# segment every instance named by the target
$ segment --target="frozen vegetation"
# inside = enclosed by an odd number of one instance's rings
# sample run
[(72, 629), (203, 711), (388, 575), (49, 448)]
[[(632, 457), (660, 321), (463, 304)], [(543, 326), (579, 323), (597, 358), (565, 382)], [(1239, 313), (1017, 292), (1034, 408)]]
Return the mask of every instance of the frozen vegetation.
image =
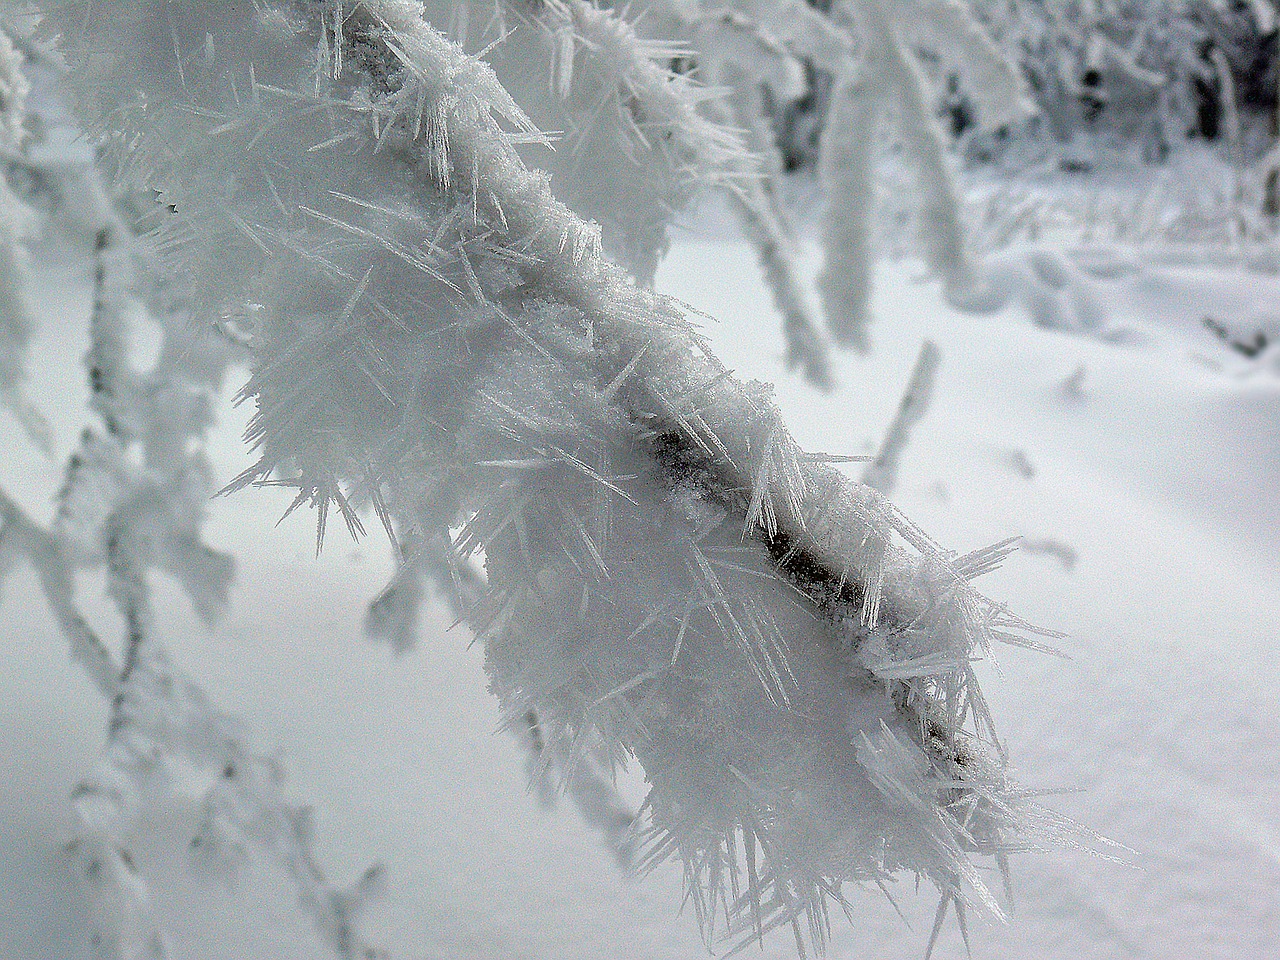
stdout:
[[(1280, 376), (1275, 200), (1275, 11), (1269, 4), (1085, 10), (1069, 4), (848, 0), (834, 4), (655, 2), (645, 15), (571, 0), (187, 2), (5, 3), (0, 45), (0, 380), (10, 461), (0, 473), (1, 636), (10, 648), (0, 772), (0, 957), (681, 957), (759, 945), (768, 955), (1235, 956), (1264, 952), (1280, 930), (1269, 648), (1280, 614), (1274, 564)], [(1045, 69), (1075, 85), (1054, 95)], [(1137, 123), (1146, 96), (1159, 123)]]

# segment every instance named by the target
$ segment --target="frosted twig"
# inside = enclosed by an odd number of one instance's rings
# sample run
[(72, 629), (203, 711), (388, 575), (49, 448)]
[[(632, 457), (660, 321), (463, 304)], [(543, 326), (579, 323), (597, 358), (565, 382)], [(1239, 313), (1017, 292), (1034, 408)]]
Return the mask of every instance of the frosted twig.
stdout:
[[(128, 366), (132, 301), (147, 295), (163, 303), (163, 294), (138, 282), (139, 249), (95, 172), (73, 165), (43, 171), (73, 229), (87, 229), (92, 239), (94, 279), (87, 362), (91, 406), (103, 420), (102, 437), (86, 430), (78, 451), (69, 459), (52, 532), (32, 521), (0, 491), (0, 573), (19, 557), (31, 562), (54, 616), (78, 660), (111, 706), (107, 741), (101, 761), (71, 796), (79, 831), (72, 846), (86, 880), (94, 937), (104, 957), (159, 960), (169, 954), (140, 863), (130, 854), (128, 836), (148, 805), (171, 806), (175, 789), (184, 790), (207, 775), (200, 797), (201, 822), (192, 826), (191, 854), (204, 862), (230, 866), (236, 859), (234, 848), (254, 836), (276, 856), (319, 926), (344, 957), (365, 956), (354, 926), (360, 907), (376, 890), (380, 872), (373, 870), (348, 891), (332, 887), (315, 864), (303, 812), (284, 801), (277, 762), (249, 749), (237, 724), (210, 704), (204, 692), (172, 668), (155, 635), (146, 569), (159, 565), (175, 575), (187, 590), (198, 613), (211, 618), (225, 602), (232, 562), (201, 543), (198, 531), (209, 486), (199, 442), (208, 423), (207, 398), (227, 361), (227, 351), (201, 342), (184, 319), (169, 317), (155, 366), (143, 373)], [(108, 589), (125, 622), (122, 662), (118, 665), (76, 608), (74, 571), (102, 564), (107, 569)]]
[(912, 429), (926, 413), (931, 402), (935, 379), (941, 356), (939, 350), (931, 340), (924, 340), (913, 368), (910, 379), (901, 399), (893, 420), (884, 437), (879, 452), (863, 473), (862, 482), (887, 496), (891, 495), (895, 486), (902, 453), (910, 439)]
[[(28, 273), (23, 241), (31, 214), (14, 193), (6, 177), (0, 174), (0, 405), (7, 406), (39, 448), (48, 454), (50, 447), (48, 425), (24, 394), (25, 358), (34, 326), (27, 289)], [(0, 27), (0, 154), (16, 154), (24, 136), (24, 123), (29, 85), (22, 70), (24, 58), (4, 29)]]

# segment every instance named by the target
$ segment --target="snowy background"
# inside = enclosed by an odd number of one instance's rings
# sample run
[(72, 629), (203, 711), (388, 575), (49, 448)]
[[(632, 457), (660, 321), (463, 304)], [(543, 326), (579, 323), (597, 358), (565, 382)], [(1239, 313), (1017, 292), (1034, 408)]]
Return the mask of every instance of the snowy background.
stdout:
[[(1071, 661), (1009, 649), (982, 669), (985, 688), (1023, 784), (1067, 791), (1050, 805), (1134, 851), (1127, 866), (1068, 850), (1014, 859), (1015, 918), (1007, 928), (975, 927), (975, 958), (1280, 958), (1280, 723), (1275, 710), (1280, 632), (1280, 347), (1248, 359), (1206, 330), (1205, 316), (1241, 333), (1280, 332), (1280, 277), (1241, 269), (1143, 267), (1097, 283), (1110, 323), (1089, 337), (1036, 327), (1019, 307), (986, 317), (956, 314), (912, 262), (883, 264), (876, 278), (872, 356), (837, 355), (838, 391), (824, 396), (783, 370), (777, 325), (747, 245), (723, 229), (684, 230), (658, 275), (658, 286), (719, 320), (706, 328), (716, 353), (741, 377), (773, 381), (786, 419), (802, 447), (841, 454), (872, 453), (896, 406), (922, 338), (935, 340), (943, 355), (935, 399), (906, 452), (895, 501), (934, 538), (960, 552), (1019, 535), (1025, 547), (982, 584), (1021, 616), (1069, 635), (1057, 643)], [(526, 789), (525, 761), (486, 690), (481, 651), (439, 606), (426, 612), (420, 648), (401, 659), (361, 638), (364, 609), (392, 571), (389, 546), (375, 534), (355, 544), (334, 533), (317, 560), (311, 518), (299, 513), (275, 526), (291, 497), (283, 491), (253, 490), (211, 503), (208, 542), (237, 556), (238, 577), (230, 611), (213, 630), (201, 625), (174, 583), (159, 583), (161, 640), (263, 749), (280, 751), (294, 799), (314, 805), (318, 855), (332, 878), (346, 883), (375, 860), (388, 866), (388, 893), (368, 917), (370, 938), (395, 959), (681, 960), (705, 955), (693, 916), (680, 915), (681, 877), (673, 867), (631, 882), (567, 804), (545, 809)], [(8, 580), (0, 613), (0, 947), (2, 960), (65, 960), (91, 956), (83, 895), (65, 847), (73, 831), (69, 794), (99, 756), (108, 707), (72, 663), (31, 574), (21, 568)], [(327, 957), (283, 877), (255, 861), (232, 889), (189, 873), (177, 831), (156, 822), (136, 842), (177, 958)], [(8, 418), (0, 424), (0, 482), (34, 517), (48, 518), (64, 461), (85, 421), (83, 357), (91, 285), (83, 260), (61, 267), (43, 250), (31, 395), (55, 425), (55, 456), (45, 460)], [(921, 957), (936, 898), (904, 878), (895, 894), (908, 926), (877, 891), (853, 896), (853, 923), (836, 922), (832, 958)], [(238, 438), (250, 411), (225, 404), (209, 445), (223, 483), (251, 463)], [(82, 596), (105, 637), (121, 633), (99, 584), (85, 582)], [(786, 934), (767, 940), (763, 957), (792, 957), (796, 948)], [(952, 921), (935, 955), (965, 956)], [(638, 806), (644, 775), (633, 770), (623, 792)]]

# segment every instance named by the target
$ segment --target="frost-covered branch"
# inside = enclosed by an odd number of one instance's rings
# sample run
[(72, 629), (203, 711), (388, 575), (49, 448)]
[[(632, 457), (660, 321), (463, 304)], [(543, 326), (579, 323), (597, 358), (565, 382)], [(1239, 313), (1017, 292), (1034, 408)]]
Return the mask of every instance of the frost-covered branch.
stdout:
[(887, 496), (891, 495), (896, 482), (902, 452), (909, 440), (911, 431), (927, 411), (931, 402), (937, 370), (942, 355), (933, 341), (925, 340), (917, 357), (909, 382), (899, 403), (899, 407), (876, 456), (863, 473), (862, 482)]
[[(896, 110), (896, 128), (909, 163), (916, 168), (916, 183), (920, 192), (918, 231), (926, 265), (943, 280), (949, 296), (965, 293), (974, 283), (975, 271), (962, 223), (957, 188), (947, 162), (941, 132), (929, 108), (924, 78), (891, 23), (884, 0), (859, 0), (842, 4), (840, 11), (855, 23), (866, 39), (857, 82), (868, 88), (856, 92), (846, 86), (846, 95), (891, 103)], [(837, 195), (844, 203), (828, 204), (826, 235), (845, 237), (865, 228), (866, 214), (847, 202), (851, 197)], [(829, 316), (856, 318), (865, 313), (865, 303), (830, 302), (825, 305)], [(841, 158), (824, 161), (824, 170), (842, 170), (851, 190), (859, 186), (854, 174), (860, 164)], [(835, 293), (866, 293), (866, 285), (846, 287), (829, 280), (821, 286), (828, 298)], [(828, 251), (838, 261), (827, 268), (827, 276), (839, 276), (841, 251)], [(862, 120), (868, 108), (849, 106), (848, 119)], [(832, 138), (857, 135), (852, 130), (838, 128), (829, 134)], [(838, 139), (828, 150), (843, 150)]]
[(543, 752), (567, 784), (584, 765), (606, 773), (628, 755), (639, 759), (650, 781), (643, 865), (680, 858), (709, 937), (722, 917), (731, 936), (753, 939), (780, 925), (821, 945), (830, 904), (845, 881), (883, 883), (903, 869), (928, 876), (950, 903), (1001, 913), (972, 860), (1025, 848), (1030, 835), (1057, 827), (1007, 780), (970, 658), (1028, 628), (971, 586), (1002, 555), (998, 549), (960, 558), (936, 546), (878, 494), (796, 447), (763, 385), (738, 382), (709, 352), (680, 304), (644, 288), (600, 256), (597, 231), (554, 198), (546, 177), (526, 168), (516, 148), (537, 130), (488, 67), (442, 37), (409, 1), (168, 4), (158, 0), (47, 6), (75, 64), (80, 107), (113, 149), (116, 176), (159, 191), (172, 212), (159, 218), (154, 241), (197, 316), (252, 315), (255, 466), (238, 483), (292, 482), (323, 518), (335, 506), (354, 529), (362, 501), (436, 543), (460, 522), (455, 551), (485, 554), (487, 591), (467, 612), (509, 726), (536, 727)]
[[(78, 830), (73, 846), (89, 895), (91, 935), (102, 957), (157, 960), (170, 955), (143, 868), (130, 851), (136, 827), (155, 811), (192, 811), (189, 854), (195, 864), (224, 873), (234, 869), (251, 843), (269, 852), (291, 878), (322, 932), (342, 957), (367, 956), (356, 929), (359, 912), (381, 881), (376, 867), (347, 890), (330, 885), (312, 857), (307, 811), (286, 801), (279, 762), (250, 748), (240, 724), (212, 704), (198, 686), (171, 665), (161, 642), (148, 584), (149, 569), (163, 568), (181, 582), (199, 615), (209, 620), (224, 606), (233, 563), (201, 542), (200, 529), (212, 479), (201, 448), (214, 392), (232, 355), (225, 343), (189, 322), (164, 279), (143, 282), (147, 266), (127, 221), (141, 205), (112, 197), (95, 171), (68, 157), (44, 165), (22, 158), (38, 176), (47, 203), (75, 245), (81, 232), (94, 268), (87, 363), (91, 405), (102, 427), (86, 431), (67, 465), (55, 524), (46, 530), (0, 491), (0, 575), (21, 559), (32, 565), (55, 619), (71, 642), (72, 652), (112, 707), (103, 758), (72, 795)], [(102, 566), (125, 629), (119, 665), (76, 608), (75, 571)], [(145, 372), (132, 368), (128, 356), (139, 306), (159, 317), (164, 334), (155, 363)]]
[(767, 284), (772, 292), (775, 306), (783, 318), (783, 331), (786, 344), (785, 362), (788, 369), (800, 368), (809, 382), (820, 389), (829, 390), (835, 386), (826, 343), (815, 322), (797, 270), (794, 244), (787, 230), (775, 215), (774, 206), (759, 185), (753, 185), (743, 192), (730, 194), (735, 207), (739, 211), (744, 233), (754, 246)]
[(703, 100), (703, 111), (715, 117), (720, 124), (743, 131), (751, 163), (738, 165), (745, 174), (726, 186), (748, 241), (753, 245), (778, 312), (782, 315), (787, 369), (800, 369), (808, 381), (824, 390), (834, 386), (826, 344), (800, 279), (790, 216), (780, 201), (782, 161), (765, 108), (766, 89), (783, 99), (796, 95), (800, 87), (801, 66), (793, 47), (836, 62), (848, 52), (848, 39), (829, 20), (803, 2), (763, 4), (741, 11), (695, 3), (688, 5), (664, 1), (649, 12), (677, 36), (685, 36), (697, 52), (698, 75), (716, 95)]
[(499, 79), (513, 92), (521, 108), (540, 129), (556, 131), (554, 149), (545, 141), (527, 146), (523, 154), (533, 165), (550, 172), (555, 195), (583, 217), (602, 225), (604, 249), (648, 286), (659, 261), (666, 251), (672, 220), (697, 192), (713, 187), (740, 189), (755, 177), (755, 163), (737, 132), (709, 119), (698, 107), (715, 94), (687, 76), (670, 71), (670, 60), (682, 50), (670, 41), (642, 38), (624, 17), (583, 0), (504, 0), (496, 5), (488, 0), (439, 1), (426, 4), (424, 13), (433, 23), (452, 26), (451, 34), (468, 49), (486, 49)]
[[(26, 286), (28, 279), (23, 245), (30, 213), (14, 193), (6, 177), (0, 174), (0, 405), (8, 407), (38, 446), (47, 451), (49, 447), (48, 426), (24, 395), (25, 359), (34, 324)], [(28, 84), (22, 70), (23, 58), (7, 33), (0, 27), (0, 159), (18, 154), (23, 138)]]
[(837, 343), (866, 352), (870, 346), (868, 313), (875, 259), (871, 246), (871, 229), (876, 201), (874, 158), (880, 113), (876, 88), (870, 74), (850, 62), (841, 72), (832, 91), (828, 119), (823, 133), (820, 172), (827, 207), (822, 221), (824, 264), (817, 280), (829, 329)]
[(71, 572), (62, 555), (58, 543), (49, 533), (29, 518), (4, 492), (0, 492), (0, 581), (18, 559), (26, 560), (35, 571), (51, 611), (70, 644), (72, 659), (78, 661), (92, 682), (105, 697), (115, 697), (118, 685), (117, 669), (110, 652), (92, 630), (74, 603)]
[(988, 130), (1023, 120), (1034, 114), (1034, 107), (1026, 100), (1024, 83), (1015, 66), (974, 16), (972, 0), (897, 0), (895, 20), (906, 35), (939, 56), (944, 67), (962, 79), (965, 91), (974, 98), (981, 125)]

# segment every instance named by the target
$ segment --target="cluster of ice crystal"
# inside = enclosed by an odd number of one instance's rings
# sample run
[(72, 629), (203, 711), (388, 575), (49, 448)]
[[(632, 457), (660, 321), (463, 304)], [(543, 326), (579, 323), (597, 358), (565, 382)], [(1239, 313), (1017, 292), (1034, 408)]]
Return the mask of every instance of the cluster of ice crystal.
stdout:
[[(677, 213), (708, 187), (724, 189), (749, 230), (782, 317), (789, 365), (823, 388), (832, 384), (825, 344), (798, 280), (787, 217), (773, 195), (781, 169), (761, 101), (760, 78), (765, 74), (794, 95), (801, 66), (791, 54), (747, 25), (694, 33), (676, 28), (659, 37), (650, 27), (669, 18), (668, 4), (655, 5), (645, 22), (632, 23), (621, 13), (583, 1), (473, 0), (459, 3), (436, 0), (424, 5), (425, 17), (468, 51), (483, 53), (496, 75), (539, 129), (557, 132), (553, 152), (543, 143), (522, 148), (525, 161), (552, 174), (552, 192), (577, 214), (601, 224), (604, 252), (648, 286), (667, 247), (669, 230)], [(695, 74), (672, 72), (671, 63), (694, 55), (686, 40), (694, 42), (702, 68)], [(735, 49), (710, 57), (706, 45), (727, 41)]]
[[(971, 861), (1023, 849), (1044, 821), (1006, 778), (970, 658), (1028, 628), (970, 583), (999, 560), (1005, 547), (959, 558), (933, 544), (874, 489), (855, 483), (793, 442), (763, 384), (738, 382), (708, 351), (681, 305), (646, 289), (600, 255), (598, 230), (555, 198), (546, 174), (527, 169), (517, 150), (537, 129), (489, 68), (435, 31), (412, 0), (169, 3), (161, 0), (47, 4), (48, 30), (62, 30), (82, 111), (111, 147), (116, 177), (161, 195), (151, 234), (158, 259), (197, 320), (236, 322), (255, 364), (244, 394), (258, 406), (249, 435), (261, 458), (237, 483), (290, 483), (319, 510), (320, 535), (333, 508), (356, 530), (367, 503), (417, 563), (447, 572), (482, 550), (487, 582), (459, 572), (457, 600), (485, 648), (487, 669), (509, 725), (534, 741), (539, 758), (615, 838), (619, 819), (604, 788), (613, 765), (635, 756), (652, 786), (644, 808), (641, 865), (679, 858), (704, 929), (748, 940), (784, 925), (820, 947), (843, 882), (889, 883), (902, 870), (929, 877), (950, 904), (1001, 912)], [(388, 636), (403, 638), (403, 608), (388, 600), (375, 614)]]
[(644, 283), (651, 284), (658, 262), (666, 250), (672, 218), (697, 192), (716, 185), (739, 190), (753, 178), (755, 164), (736, 132), (707, 118), (699, 108), (714, 92), (669, 68), (672, 58), (682, 52), (675, 44), (641, 37), (621, 15), (582, 0), (554, 0), (532, 3), (522, 0), (447, 2), (440, 0), (424, 6), (424, 14), (433, 24), (450, 25), (449, 36), (470, 52), (484, 50), (498, 78), (540, 130), (556, 131), (554, 145), (539, 142), (522, 150), (528, 161), (551, 173), (554, 194), (582, 216), (601, 224), (605, 252)]

